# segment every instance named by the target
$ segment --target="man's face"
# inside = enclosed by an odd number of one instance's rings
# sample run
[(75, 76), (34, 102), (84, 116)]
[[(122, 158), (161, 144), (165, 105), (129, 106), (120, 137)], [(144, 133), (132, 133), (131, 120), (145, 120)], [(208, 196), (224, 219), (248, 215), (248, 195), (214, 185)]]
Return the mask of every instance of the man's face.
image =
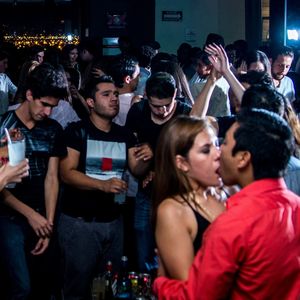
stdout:
[(54, 107), (58, 105), (59, 99), (54, 97), (46, 96), (47, 97), (42, 97), (38, 99), (31, 100), (29, 106), (29, 111), (32, 119), (36, 121), (40, 121), (49, 117)]
[(5, 72), (8, 67), (8, 59), (6, 58), (2, 59), (4, 60), (0, 60), (0, 73), (5, 73)]
[(234, 147), (236, 143), (234, 137), (234, 133), (238, 127), (238, 123), (234, 123), (227, 132), (224, 140), (222, 145), (221, 146), (220, 168), (220, 170), (219, 171), (222, 179), (225, 185), (232, 185), (237, 184), (237, 180), (238, 176), (237, 171), (237, 165), (236, 156), (232, 156), (232, 150)]
[(119, 110), (119, 97), (118, 99), (119, 94), (116, 87), (113, 83), (101, 83), (97, 85), (97, 91), (95, 95), (95, 98), (93, 102), (94, 103), (92, 108), (95, 113), (99, 116), (109, 119), (112, 119), (118, 114)]
[(69, 52), (69, 61), (72, 63), (76, 62), (78, 57), (78, 52), (77, 48), (75, 48)]
[(280, 56), (277, 56), (276, 60), (272, 62), (271, 70), (273, 78), (280, 81), (281, 80), (286, 76), (290, 69), (293, 59), (292, 57), (288, 56), (278, 55)]
[(152, 114), (158, 119), (163, 120), (169, 117), (170, 115), (173, 111), (175, 104), (175, 97), (173, 97), (161, 99), (154, 97), (149, 97), (148, 101)]
[(198, 59), (197, 66), (196, 70), (198, 74), (201, 78), (205, 78), (209, 75), (211, 71), (211, 66), (209, 65), (205, 65), (200, 59), (199, 61)]
[(38, 52), (36, 56), (37, 58), (37, 60), (40, 64), (43, 63), (44, 57), (44, 51), (40, 51), (42, 52)]

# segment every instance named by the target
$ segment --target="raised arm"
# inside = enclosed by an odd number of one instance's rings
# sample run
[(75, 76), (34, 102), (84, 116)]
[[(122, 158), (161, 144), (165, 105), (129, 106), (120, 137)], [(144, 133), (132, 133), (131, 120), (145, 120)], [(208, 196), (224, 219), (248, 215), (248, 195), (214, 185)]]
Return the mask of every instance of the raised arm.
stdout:
[(205, 51), (210, 55), (209, 58), (210, 61), (216, 70), (222, 74), (229, 84), (237, 98), (240, 102), (241, 104), (242, 97), (244, 93), (245, 89), (240, 83), (233, 73), (232, 72), (230, 68), (229, 61), (226, 53), (223, 47), (215, 44), (212, 44), (205, 47)]
[(221, 76), (219, 72), (214, 68), (213, 68), (203, 88), (196, 98), (190, 114), (191, 115), (202, 117), (205, 117), (209, 106), (209, 102), (217, 81)]

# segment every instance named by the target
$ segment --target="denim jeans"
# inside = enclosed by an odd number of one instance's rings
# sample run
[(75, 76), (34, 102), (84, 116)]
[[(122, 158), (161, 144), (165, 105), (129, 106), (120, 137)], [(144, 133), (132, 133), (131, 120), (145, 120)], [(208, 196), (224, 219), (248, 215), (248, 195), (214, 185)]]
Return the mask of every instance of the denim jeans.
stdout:
[(18, 217), (0, 216), (0, 250), (2, 263), (5, 267), (5, 271), (8, 275), (10, 289), (9, 293), (10, 299), (27, 299), (30, 292), (30, 279), (26, 256), (25, 252), (26, 242), (29, 232), (29, 227), (26, 220)]
[(153, 228), (151, 224), (151, 204), (152, 206), (151, 198), (148, 194), (141, 190), (139, 190), (136, 197), (135, 201), (134, 224), (137, 252), (137, 256), (138, 272), (149, 272), (147, 265), (152, 264), (155, 256), (154, 250), (155, 246)]
[[(30, 253), (34, 248), (37, 242), (38, 238), (26, 219), (20, 216), (0, 216), (0, 252), (1, 266), (4, 265), (4, 270), (1, 271), (5, 277), (6, 286), (2, 287), (8, 295), (8, 299), (16, 299), (45, 300), (50, 299), (52, 295), (57, 294), (59, 290), (58, 275), (59, 260), (57, 248), (56, 235), (53, 233), (48, 247), (43, 254), (35, 256)], [(0, 299), (3, 293), (0, 290)]]
[(82, 300), (90, 299), (90, 289), (93, 277), (97, 274), (105, 271), (105, 266), (108, 260), (112, 261), (113, 270), (118, 270), (123, 252), (123, 221), (121, 217), (114, 221), (105, 223), (99, 222), (85, 222), (84, 219), (71, 217), (62, 213), (59, 221), (58, 228), (59, 240), (62, 252), (64, 275), (63, 291), (65, 300)]

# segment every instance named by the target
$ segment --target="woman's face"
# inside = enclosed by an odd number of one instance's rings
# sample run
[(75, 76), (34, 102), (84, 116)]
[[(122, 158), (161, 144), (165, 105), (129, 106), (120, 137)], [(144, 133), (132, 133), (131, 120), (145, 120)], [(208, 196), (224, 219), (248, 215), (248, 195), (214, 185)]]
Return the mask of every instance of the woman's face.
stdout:
[(188, 156), (186, 159), (187, 172), (186, 173), (188, 177), (193, 188), (196, 189), (200, 186), (205, 189), (210, 186), (219, 186), (221, 183), (221, 179), (218, 172), (220, 165), (220, 151), (217, 145), (218, 141), (216, 136), (211, 128), (204, 130), (197, 135), (195, 139), (194, 143), (188, 154)]
[(266, 72), (265, 67), (262, 62), (258, 61), (256, 62), (254, 62), (249, 65), (251, 66), (249, 66), (247, 71), (251, 71), (252, 70), (260, 72), (265, 72), (265, 70)]

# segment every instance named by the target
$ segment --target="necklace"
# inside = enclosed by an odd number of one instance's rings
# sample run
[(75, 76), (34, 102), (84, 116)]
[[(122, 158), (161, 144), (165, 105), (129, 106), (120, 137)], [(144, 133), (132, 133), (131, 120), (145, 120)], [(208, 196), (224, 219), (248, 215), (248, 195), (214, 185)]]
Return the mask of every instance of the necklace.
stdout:
[[(216, 214), (214, 213), (209, 209), (207, 207), (203, 201), (200, 201), (201, 196), (194, 190), (193, 193), (193, 198), (197, 207), (199, 207), (202, 211), (208, 218), (209, 221), (211, 222), (217, 218)], [(203, 193), (203, 197), (205, 200), (206, 203), (208, 201), (207, 192), (207, 191), (204, 191)]]

